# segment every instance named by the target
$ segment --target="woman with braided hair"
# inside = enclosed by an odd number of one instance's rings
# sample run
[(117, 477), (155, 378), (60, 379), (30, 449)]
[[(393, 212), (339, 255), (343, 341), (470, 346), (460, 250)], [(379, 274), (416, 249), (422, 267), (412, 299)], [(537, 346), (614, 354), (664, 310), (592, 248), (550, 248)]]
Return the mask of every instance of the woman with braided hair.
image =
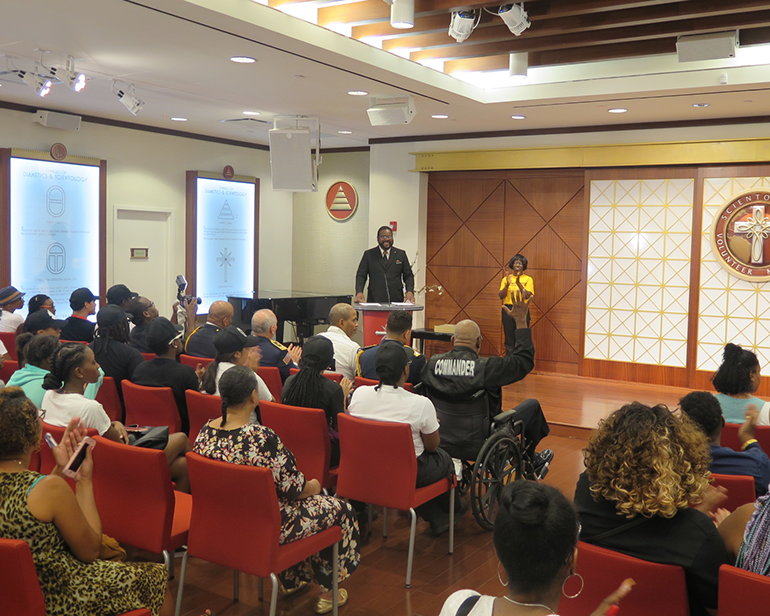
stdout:
[[(310, 536), (337, 524), (343, 529), (339, 555), (339, 581), (346, 579), (358, 566), (360, 556), (358, 547), (359, 532), (354, 513), (349, 504), (334, 497), (320, 495), (321, 487), (317, 478), (306, 479), (297, 468), (295, 458), (272, 430), (249, 419), (259, 400), (256, 374), (247, 366), (234, 366), (225, 371), (219, 381), (219, 390), (222, 401), (222, 417), (210, 421), (201, 429), (193, 448), (196, 453), (215, 460), (236, 464), (265, 467), (272, 469), (282, 522), (279, 542), (283, 544)], [(325, 550), (279, 575), (285, 589), (290, 592), (313, 580), (320, 584), (322, 592), (315, 605), (316, 614), (326, 614), (332, 610), (331, 587), (332, 589), (330, 550)], [(339, 605), (347, 602), (347, 590), (339, 589)]]

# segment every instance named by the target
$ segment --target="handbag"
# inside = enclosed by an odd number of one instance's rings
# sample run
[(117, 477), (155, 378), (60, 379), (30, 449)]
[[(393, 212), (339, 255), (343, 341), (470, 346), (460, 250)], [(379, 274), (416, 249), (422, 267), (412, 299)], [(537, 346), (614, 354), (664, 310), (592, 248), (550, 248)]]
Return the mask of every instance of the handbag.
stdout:
[(150, 427), (140, 435), (129, 433), (129, 445), (160, 450), (164, 450), (168, 443), (169, 433), (169, 426), (156, 426)]

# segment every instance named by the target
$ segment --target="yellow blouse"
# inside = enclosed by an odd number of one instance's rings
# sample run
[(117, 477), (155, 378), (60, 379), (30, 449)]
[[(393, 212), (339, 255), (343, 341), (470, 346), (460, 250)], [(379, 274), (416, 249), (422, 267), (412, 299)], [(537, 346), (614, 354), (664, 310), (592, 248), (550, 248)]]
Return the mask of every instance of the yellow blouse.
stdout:
[[(505, 290), (510, 277), (511, 283), (503, 300), (502, 304), (511, 304), (514, 302), (514, 298), (519, 300), (520, 292), (518, 286), (516, 283), (516, 276), (511, 274), (502, 278), (499, 291)], [(521, 284), (524, 288), (532, 294), (529, 299), (525, 300), (527, 304), (534, 296), (534, 282), (532, 277), (522, 273), (519, 277)]]

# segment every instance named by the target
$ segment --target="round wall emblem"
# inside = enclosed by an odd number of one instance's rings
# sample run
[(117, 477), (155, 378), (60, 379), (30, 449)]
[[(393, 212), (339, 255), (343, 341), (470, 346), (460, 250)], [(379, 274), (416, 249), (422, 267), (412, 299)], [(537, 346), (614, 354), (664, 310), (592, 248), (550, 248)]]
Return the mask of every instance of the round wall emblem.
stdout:
[(744, 194), (732, 200), (717, 214), (712, 235), (712, 244), (721, 264), (733, 274), (744, 279), (758, 282), (770, 280), (770, 191), (756, 191)]
[(352, 217), (357, 208), (358, 202), (358, 196), (354, 187), (350, 184), (346, 182), (335, 182), (328, 190), (326, 194), (326, 208), (329, 215), (334, 219), (338, 221), (344, 221)]
[(229, 180), (233, 178), (234, 176), (234, 168), (230, 165), (226, 165), (223, 169), (222, 173), (224, 178)]
[(53, 159), (57, 161), (63, 161), (67, 156), (68, 151), (65, 145), (61, 143), (54, 143), (50, 149), (50, 154)]

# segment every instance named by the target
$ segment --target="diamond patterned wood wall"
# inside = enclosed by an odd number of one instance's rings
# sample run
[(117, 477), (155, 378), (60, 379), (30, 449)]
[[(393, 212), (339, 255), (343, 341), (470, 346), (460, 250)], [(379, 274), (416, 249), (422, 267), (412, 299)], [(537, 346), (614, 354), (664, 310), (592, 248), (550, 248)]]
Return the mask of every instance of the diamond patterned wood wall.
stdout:
[(443, 294), (426, 293), (426, 328), (470, 318), (480, 324), (484, 338), (482, 354), (503, 354), (503, 343), (498, 292), (503, 266), (512, 255), (520, 252), (528, 258), (530, 273), (535, 280), (535, 297), (531, 305), (532, 323), (536, 349), (536, 369), (577, 374), (580, 355), (581, 321), (583, 306), (582, 256), (584, 252), (586, 209), (584, 198), (584, 175), (582, 171), (547, 171), (432, 173), (429, 180), (426, 284), (443, 286)]

